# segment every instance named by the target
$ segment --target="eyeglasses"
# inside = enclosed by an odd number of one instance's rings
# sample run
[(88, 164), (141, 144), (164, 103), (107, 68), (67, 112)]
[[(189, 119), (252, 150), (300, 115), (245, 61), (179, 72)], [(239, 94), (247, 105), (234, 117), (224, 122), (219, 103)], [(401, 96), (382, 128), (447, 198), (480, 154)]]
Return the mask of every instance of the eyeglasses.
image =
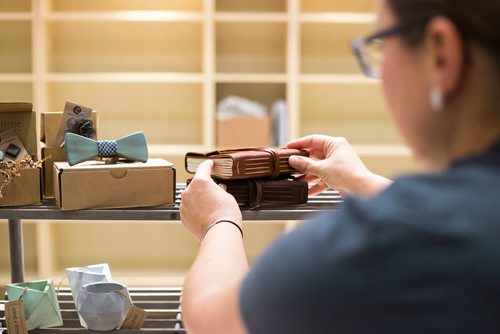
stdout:
[(407, 24), (398, 24), (394, 26), (376, 33), (367, 37), (353, 40), (352, 43), (352, 48), (365, 75), (371, 78), (380, 79), (382, 75), (383, 51), (383, 40), (394, 35), (404, 33), (417, 24), (424, 24), (430, 20), (430, 16), (425, 18), (419, 19)]
[(352, 41), (352, 49), (357, 58), (363, 72), (368, 77), (376, 79), (380, 79), (382, 74), (383, 52), (383, 39), (403, 32), (407, 29), (407, 25), (396, 25), (396, 26), (386, 29), (364, 38), (356, 39)]

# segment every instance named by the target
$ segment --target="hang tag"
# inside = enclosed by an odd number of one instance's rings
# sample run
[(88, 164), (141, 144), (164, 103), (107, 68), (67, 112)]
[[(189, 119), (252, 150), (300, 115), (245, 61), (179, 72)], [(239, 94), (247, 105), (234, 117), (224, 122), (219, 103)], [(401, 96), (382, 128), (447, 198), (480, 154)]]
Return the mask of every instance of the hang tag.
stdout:
[(55, 145), (59, 146), (63, 144), (65, 133), (70, 132), (90, 138), (95, 139), (96, 135), (94, 126), (92, 120), (92, 109), (87, 107), (70, 102), (66, 102), (64, 108), (63, 115), (55, 141)]
[(7, 323), (7, 332), (10, 334), (28, 334), (26, 323), (26, 320), (24, 308), (24, 304), (23, 300), (18, 300), (16, 301), (9, 302), (5, 304), (5, 319)]
[(121, 329), (138, 329), (142, 328), (147, 317), (147, 312), (144, 310), (134, 305), (132, 305), (129, 310), (125, 319), (121, 327)]

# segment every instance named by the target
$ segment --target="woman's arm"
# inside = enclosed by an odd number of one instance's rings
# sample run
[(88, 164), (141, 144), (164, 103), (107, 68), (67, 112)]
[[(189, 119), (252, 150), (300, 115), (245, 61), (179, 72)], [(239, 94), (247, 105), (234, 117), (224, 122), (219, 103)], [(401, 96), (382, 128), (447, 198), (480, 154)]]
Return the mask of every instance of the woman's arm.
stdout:
[(241, 213), (237, 204), (233, 197), (211, 179), (210, 175), (213, 162), (209, 161), (200, 165), (193, 180), (183, 193), (180, 210), (182, 222), (198, 239), (202, 238), (200, 248), (196, 258), (186, 277), (183, 290), (182, 307), (184, 322), (189, 333), (229, 333), (234, 334), (245, 333), (245, 327), (240, 313), (239, 302), (239, 290), (243, 279), (248, 270), (248, 265), (243, 246), (242, 236), (239, 229), (231, 223), (222, 222), (210, 227), (215, 222), (223, 219), (231, 221), (241, 227), (242, 222)]
[(245, 333), (245, 328), (240, 314), (239, 301), (239, 293), (242, 280), (248, 269), (246, 258), (243, 247), (243, 243), (240, 232), (233, 226), (227, 223), (220, 223), (211, 229), (207, 234), (202, 243), (194, 263), (186, 276), (182, 301), (182, 309), (185, 323), (189, 333), (228, 333), (232, 334)]

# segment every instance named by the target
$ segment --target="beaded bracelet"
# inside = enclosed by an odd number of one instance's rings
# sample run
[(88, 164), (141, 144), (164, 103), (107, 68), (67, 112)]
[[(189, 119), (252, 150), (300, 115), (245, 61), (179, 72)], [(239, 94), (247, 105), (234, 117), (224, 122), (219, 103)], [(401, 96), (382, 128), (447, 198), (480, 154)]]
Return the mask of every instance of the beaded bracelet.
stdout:
[(225, 223), (229, 223), (237, 227), (241, 234), (241, 235), (243, 239), (243, 232), (241, 227), (236, 223), (232, 221), (228, 220), (218, 220), (207, 227), (203, 233), (200, 239), (200, 242), (203, 241), (203, 240), (210, 229), (217, 225), (217, 224), (225, 222)]

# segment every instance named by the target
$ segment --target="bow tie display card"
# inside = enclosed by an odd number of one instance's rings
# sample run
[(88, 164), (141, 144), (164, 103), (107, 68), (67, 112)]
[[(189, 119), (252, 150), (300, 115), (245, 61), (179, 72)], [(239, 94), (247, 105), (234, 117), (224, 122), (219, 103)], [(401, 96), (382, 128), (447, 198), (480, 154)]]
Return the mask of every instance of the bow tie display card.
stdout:
[[(67, 117), (69, 116), (62, 111), (41, 112), (40, 133), (40, 141), (44, 143), (46, 147), (60, 147), (61, 143), (56, 141), (61, 125), (63, 122), (63, 117)], [(92, 110), (90, 118), (90, 122), (82, 122), (79, 127), (73, 126), (74, 133), (82, 135), (87, 134), (96, 134), (91, 138), (96, 140), (99, 136), (99, 117), (100, 115), (99, 110)], [(91, 124), (93, 127), (93, 131), (90, 127)]]
[(92, 120), (92, 109), (87, 107), (70, 102), (66, 102), (63, 113), (63, 115), (55, 141), (55, 145), (59, 146), (63, 145), (64, 139), (66, 133), (74, 133), (89, 138), (96, 139), (96, 131), (94, 123)]
[[(43, 181), (43, 196), (46, 198), (53, 198), (53, 165), (54, 161), (67, 161), (64, 147), (60, 147), (56, 140), (59, 129), (63, 119), (64, 112), (60, 111), (53, 112), (45, 112), (41, 113), (40, 132), (40, 140), (42, 159), (44, 159), (43, 164), (43, 172), (44, 176)], [(96, 132), (96, 137), (98, 137), (99, 127), (99, 110), (93, 110), (90, 119), (94, 127), (94, 131)], [(92, 133), (83, 127), (83, 133)]]
[(0, 163), (0, 167), (2, 171), (0, 178), (0, 206), (15, 206), (37, 204), (41, 203), (41, 167), (38, 161), (38, 143), (36, 129), (36, 114), (31, 103), (17, 102), (10, 102), (8, 103), (0, 103), (0, 147), (4, 159)]
[(59, 208), (63, 210), (73, 210), (97, 208), (118, 208), (141, 207), (164, 205), (173, 205), (175, 201), (175, 170), (172, 163), (158, 158), (154, 158), (143, 162), (119, 162), (112, 164), (95, 160), (87, 161), (71, 166), (66, 162), (55, 162), (53, 167), (54, 179), (53, 177), (54, 198)]

